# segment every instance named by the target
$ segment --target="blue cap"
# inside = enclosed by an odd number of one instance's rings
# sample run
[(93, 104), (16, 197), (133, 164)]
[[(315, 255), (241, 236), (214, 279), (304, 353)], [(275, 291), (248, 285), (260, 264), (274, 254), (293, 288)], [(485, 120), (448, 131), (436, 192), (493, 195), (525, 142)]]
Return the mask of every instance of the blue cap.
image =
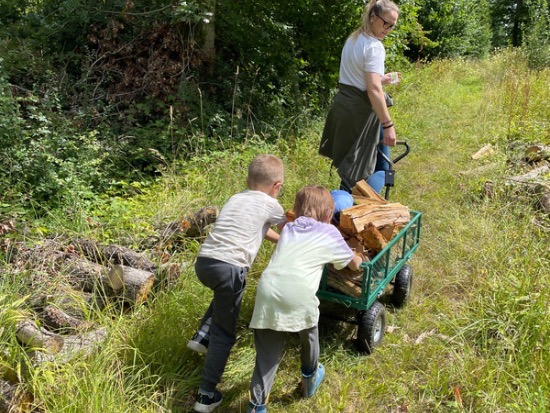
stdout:
[(354, 200), (351, 194), (344, 190), (332, 190), (331, 194), (333, 198), (335, 206), (334, 211), (335, 214), (338, 213), (344, 209), (351, 207), (354, 203)]

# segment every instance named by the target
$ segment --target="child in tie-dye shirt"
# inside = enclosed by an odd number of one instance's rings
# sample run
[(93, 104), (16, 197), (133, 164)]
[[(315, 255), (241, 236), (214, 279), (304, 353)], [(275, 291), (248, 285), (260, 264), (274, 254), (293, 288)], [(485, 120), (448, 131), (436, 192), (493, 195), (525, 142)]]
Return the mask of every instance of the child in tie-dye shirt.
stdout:
[(312, 397), (324, 377), (324, 367), (319, 362), (319, 342), (318, 337), (319, 301), (316, 295), (325, 264), (332, 263), (337, 270), (348, 266), (356, 271), (361, 263), (361, 258), (354, 253), (346, 243), (338, 229), (329, 223), (334, 212), (334, 201), (329, 191), (322, 186), (312, 185), (303, 188), (297, 193), (294, 206), (295, 220), (286, 224), (282, 231), (275, 251), (267, 267), (264, 271), (258, 283), (254, 310), (250, 325), (253, 329), (256, 349), (256, 361), (250, 387), (250, 401), (248, 412), (265, 412), (267, 399), (284, 350), (286, 332), (298, 332), (301, 343), (301, 368), (303, 393), (304, 397)]

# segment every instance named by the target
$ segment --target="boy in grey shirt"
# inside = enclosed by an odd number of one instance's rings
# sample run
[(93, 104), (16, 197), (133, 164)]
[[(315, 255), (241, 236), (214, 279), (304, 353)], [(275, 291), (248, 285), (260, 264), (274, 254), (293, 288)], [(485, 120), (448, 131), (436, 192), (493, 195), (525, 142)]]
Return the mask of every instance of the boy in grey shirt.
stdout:
[(270, 226), (282, 227), (286, 221), (284, 210), (276, 199), (282, 190), (284, 178), (284, 167), (282, 161), (274, 155), (265, 154), (255, 157), (248, 168), (247, 185), (248, 189), (232, 196), (223, 207), (215, 224), (200, 249), (195, 266), (196, 273), (200, 281), (214, 291), (214, 296), (202, 320), (199, 330), (188, 344), (188, 348), (206, 354), (206, 359), (202, 374), (202, 379), (194, 406), (195, 412), (211, 412), (221, 403), (222, 395), (216, 388), (221, 379), (231, 350), (236, 340), (236, 326), (240, 311), (242, 297), (246, 283), (246, 275), (256, 256), (264, 238), (274, 242), (278, 241), (279, 235)]

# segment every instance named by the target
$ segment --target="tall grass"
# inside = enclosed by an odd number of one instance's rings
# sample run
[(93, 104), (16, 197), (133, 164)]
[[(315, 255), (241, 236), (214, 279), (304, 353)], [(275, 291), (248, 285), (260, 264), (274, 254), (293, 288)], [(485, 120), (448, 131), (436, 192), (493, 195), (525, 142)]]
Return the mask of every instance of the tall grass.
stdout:
[[(383, 345), (368, 357), (357, 353), (353, 345), (355, 329), (351, 324), (322, 319), (321, 324), (322, 360), (327, 370), (326, 381), (313, 399), (301, 400), (295, 390), (299, 379), (299, 342), (291, 335), (268, 406), (272, 412), (546, 412), (550, 407), (550, 350), (549, 311), (550, 259), (548, 232), (532, 220), (538, 212), (531, 202), (512, 195), (504, 180), (520, 168), (512, 162), (511, 142), (550, 142), (550, 109), (542, 103), (550, 100), (550, 72), (529, 72), (518, 55), (507, 51), (484, 61), (444, 60), (405, 73), (402, 84), (391, 91), (396, 103), (391, 111), (400, 139), (406, 139), (412, 147), (411, 154), (396, 165), (396, 184), (389, 197), (424, 213), (421, 246), (412, 259), (414, 283), (410, 304), (398, 311), (388, 308), (388, 326)], [(195, 279), (192, 262), (200, 244), (193, 240), (172, 252), (172, 259), (190, 263), (173, 289), (156, 293), (148, 303), (130, 314), (111, 315), (111, 337), (98, 354), (64, 365), (29, 368), (8, 329), (2, 329), (2, 350), (13, 349), (3, 364), (25, 366), (24, 380), (45, 412), (188, 412), (200, 379), (203, 358), (185, 349), (212, 294)], [(142, 239), (154, 233), (157, 223), (170, 221), (204, 205), (222, 205), (229, 196), (245, 187), (246, 166), (256, 153), (271, 152), (282, 156), (286, 167), (285, 194), (281, 201), (285, 208), (291, 208), (295, 191), (307, 183), (320, 183), (332, 189), (339, 185), (335, 171), (330, 174), (329, 162), (316, 154), (323, 121), (311, 121), (310, 135), (269, 144), (254, 139), (223, 153), (210, 153), (173, 167), (160, 184), (131, 199), (110, 199), (85, 214), (102, 225), (80, 225), (77, 232), (96, 239), (140, 245)], [(238, 338), (220, 387), (225, 396), (219, 412), (246, 412), (249, 382), (254, 363), (253, 339), (247, 324), (252, 312), (255, 284), (274, 247), (265, 243), (251, 271), (242, 309)], [(75, 231), (74, 220), (57, 219), (39, 223), (47, 231)], [(470, 155), (489, 142), (497, 151), (489, 158), (474, 162)], [(17, 299), (17, 282), (2, 281), (0, 295)], [(483, 182), (491, 180), (495, 186), (494, 198), (482, 196)], [(0, 320), (12, 317), (25, 307), (20, 302), (8, 312), (1, 310)]]

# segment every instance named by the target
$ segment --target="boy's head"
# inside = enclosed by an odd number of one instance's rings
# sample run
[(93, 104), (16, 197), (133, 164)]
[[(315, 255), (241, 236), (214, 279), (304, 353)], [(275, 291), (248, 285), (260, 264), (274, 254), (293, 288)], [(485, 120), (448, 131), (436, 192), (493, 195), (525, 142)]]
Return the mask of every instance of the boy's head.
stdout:
[(293, 210), (295, 213), (296, 217), (305, 216), (310, 217), (321, 222), (330, 222), (334, 208), (334, 202), (333, 198), (328, 190), (322, 186), (318, 185), (310, 185), (302, 188), (296, 195)]
[(262, 191), (276, 198), (281, 190), (284, 180), (284, 167), (280, 158), (270, 154), (262, 154), (255, 157), (249, 166), (248, 170), (247, 185), (249, 189)]

